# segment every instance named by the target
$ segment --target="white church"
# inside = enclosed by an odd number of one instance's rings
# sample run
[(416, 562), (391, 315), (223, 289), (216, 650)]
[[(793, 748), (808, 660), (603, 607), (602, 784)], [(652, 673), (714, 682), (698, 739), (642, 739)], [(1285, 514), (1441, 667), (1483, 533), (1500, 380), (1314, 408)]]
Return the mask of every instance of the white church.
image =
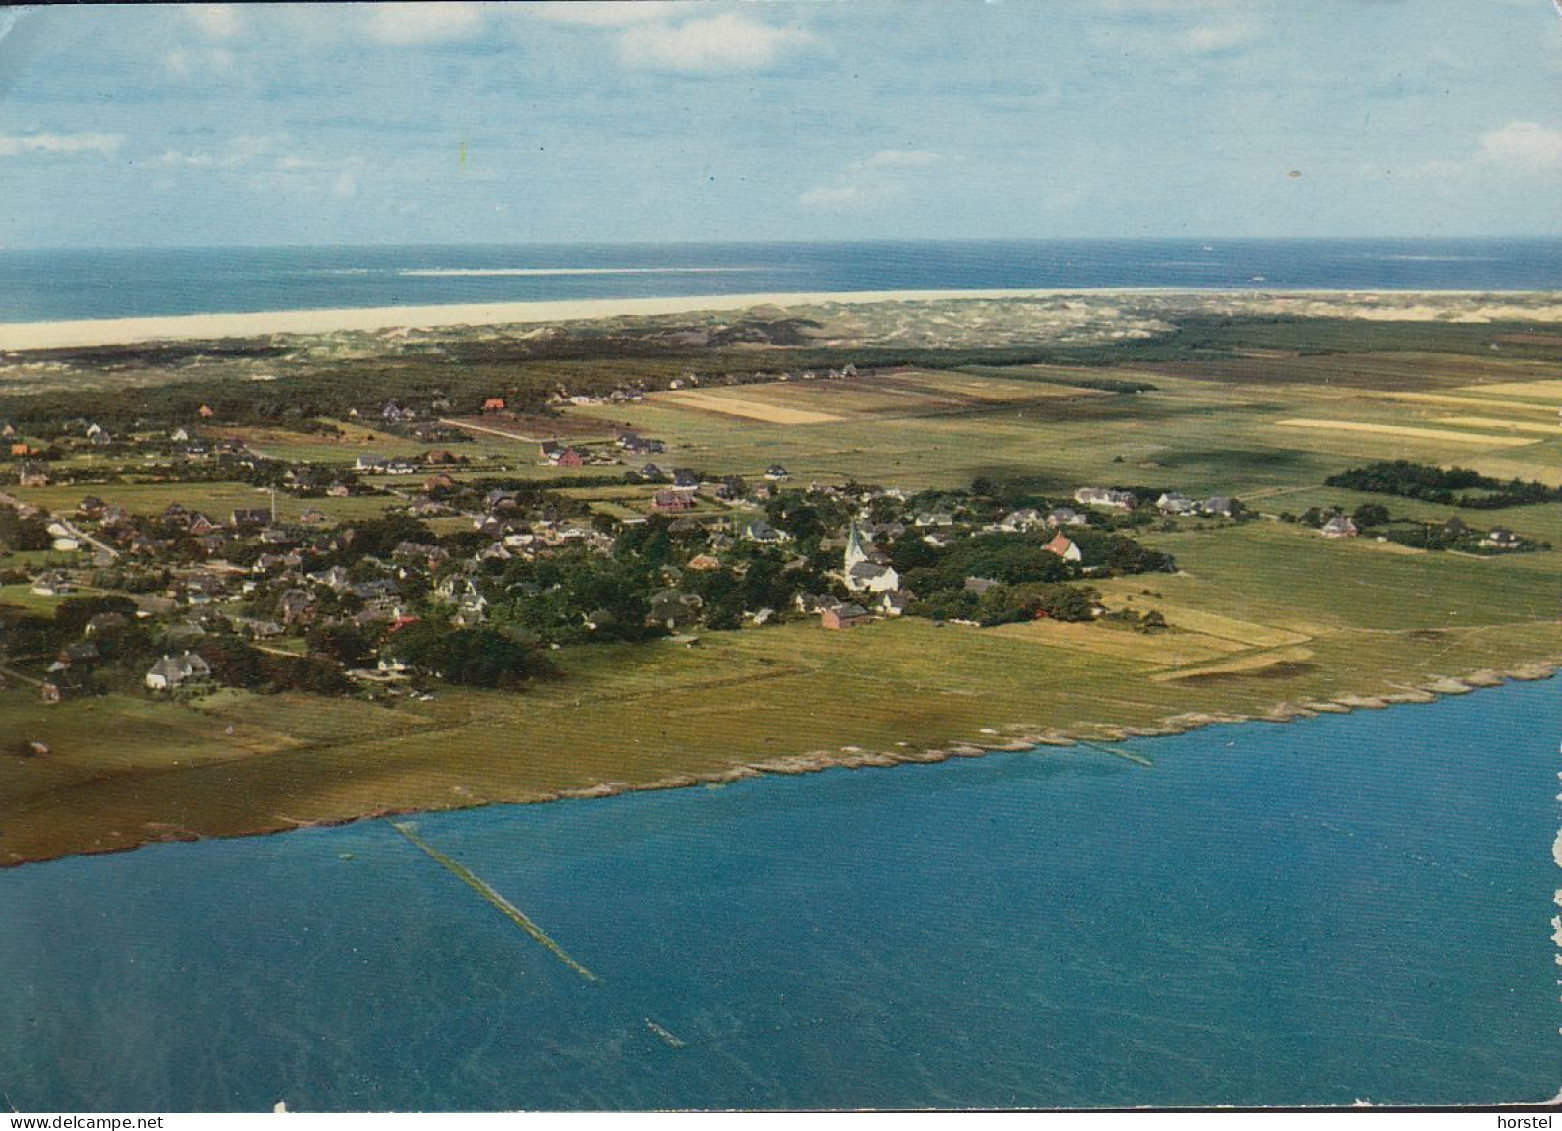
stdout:
[(865, 545), (855, 522), (850, 527), (848, 542), (844, 552), (844, 579), (847, 589), (854, 593), (887, 593), (900, 589), (899, 575), (891, 565), (874, 562)]

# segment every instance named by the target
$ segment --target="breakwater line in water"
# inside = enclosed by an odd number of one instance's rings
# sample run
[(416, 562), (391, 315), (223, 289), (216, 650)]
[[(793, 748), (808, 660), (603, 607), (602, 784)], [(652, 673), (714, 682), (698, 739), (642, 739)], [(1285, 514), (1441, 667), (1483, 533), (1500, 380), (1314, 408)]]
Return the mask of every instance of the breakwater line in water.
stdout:
[(475, 891), (567, 966), (588, 981), (594, 982), (599, 979), (594, 973), (571, 957), (533, 921), (470, 870), (436, 849), (417, 835), (409, 825), (397, 822), (390, 822), (392, 828)]

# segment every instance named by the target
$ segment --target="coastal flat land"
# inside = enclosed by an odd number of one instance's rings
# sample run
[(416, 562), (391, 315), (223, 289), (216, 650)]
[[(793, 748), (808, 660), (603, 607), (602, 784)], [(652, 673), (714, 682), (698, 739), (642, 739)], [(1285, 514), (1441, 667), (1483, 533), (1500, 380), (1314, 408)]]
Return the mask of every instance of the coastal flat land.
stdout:
[[(1166, 518), (1134, 536), (1174, 558), (1178, 571), (1091, 580), (1107, 611), (1160, 612), (1169, 628), (1146, 634), (1109, 618), (1082, 623), (1037, 620), (985, 628), (907, 616), (829, 632), (813, 618), (638, 644), (569, 645), (550, 653), (559, 674), (511, 692), (440, 685), (429, 699), (357, 699), (225, 690), (179, 702), (127, 688), (67, 703), (43, 703), (28, 671), (11, 664), (0, 698), (0, 744), (45, 743), (47, 756), (0, 756), (0, 862), (126, 848), (150, 840), (259, 833), (386, 812), (570, 797), (848, 765), (868, 773), (883, 765), (1036, 740), (1109, 742), (1233, 717), (1275, 718), (1453, 693), (1511, 670), (1538, 676), (1562, 660), (1562, 502), (1483, 511), (1325, 486), (1326, 477), (1373, 461), (1404, 460), (1562, 486), (1562, 433), (1555, 414), (1562, 347), (1529, 327), (1557, 319), (1556, 302), (1502, 303), (1514, 320), (1449, 326), (1447, 300), (1404, 297), (1389, 340), (1337, 318), (1343, 300), (1301, 296), (1329, 312), (1275, 322), (1266, 309), (1183, 350), (1176, 332), (1124, 342), (1096, 339), (1034, 359), (963, 355), (982, 334), (961, 326), (963, 303), (929, 303), (911, 323), (903, 305), (807, 310), (823, 335), (802, 360), (771, 344), (742, 355), (741, 365), (790, 375), (670, 389), (661, 360), (657, 386), (633, 402), (568, 404), (550, 410), (564, 433), (607, 441), (622, 428), (662, 440), (667, 450), (612, 469), (546, 467), (535, 443), (485, 435), (455, 477), (499, 473), (541, 484), (617, 523), (651, 515), (656, 486), (622, 482), (622, 471), (648, 462), (752, 479), (783, 463), (794, 486), (870, 483), (905, 491), (966, 489), (977, 479), (1017, 482), (1062, 500), (1083, 484), (1142, 486), (1240, 498), (1257, 517), (1241, 523)], [(1509, 554), (1438, 553), (1369, 537), (1330, 539), (1282, 515), (1380, 502), (1405, 523), (1502, 525), (1541, 549)], [(95, 482), (0, 488), (26, 505), (68, 514), (86, 492), (138, 514), (160, 513), (171, 501), (216, 513), (270, 503), (246, 483), (151, 482), (125, 471)], [(410, 455), (429, 446), (372, 430), (328, 441), (294, 423), (265, 430), (202, 426), (297, 460), (348, 463), (359, 454)], [(278, 493), (280, 517), (316, 508), (330, 524), (359, 520), (405, 504), (405, 497), (302, 498)], [(0, 589), (0, 604), (38, 613), (59, 603), (16, 583)], [(708, 372), (733, 356), (694, 350), (670, 369)], [(756, 512), (702, 496), (697, 515), (725, 521)], [(0, 564), (69, 563), (70, 556), (41, 552)], [(1122, 318), (1168, 321), (1176, 311), (1159, 304)], [(72, 358), (71, 375), (93, 381), (92, 362)], [(854, 358), (858, 374), (826, 375)]]

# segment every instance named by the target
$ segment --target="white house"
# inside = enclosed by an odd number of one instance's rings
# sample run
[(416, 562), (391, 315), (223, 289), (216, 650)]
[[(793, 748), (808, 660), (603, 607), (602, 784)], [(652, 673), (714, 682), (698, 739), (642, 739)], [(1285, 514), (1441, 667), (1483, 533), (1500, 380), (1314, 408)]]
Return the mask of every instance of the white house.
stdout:
[(212, 672), (206, 661), (194, 653), (184, 652), (179, 657), (163, 656), (145, 675), (145, 685), (152, 690), (171, 690), (189, 681), (208, 679)]

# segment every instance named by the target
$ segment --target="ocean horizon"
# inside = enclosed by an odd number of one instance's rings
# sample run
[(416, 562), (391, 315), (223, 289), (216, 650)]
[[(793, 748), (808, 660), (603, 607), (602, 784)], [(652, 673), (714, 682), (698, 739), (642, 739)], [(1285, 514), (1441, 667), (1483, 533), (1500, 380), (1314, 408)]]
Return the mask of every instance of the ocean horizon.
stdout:
[(1562, 291), (1562, 241), (1550, 239), (1190, 240), (879, 241), (851, 243), (667, 243), (111, 249), (0, 249), (0, 324), (267, 311), (804, 292), (1140, 288), (1201, 290)]

